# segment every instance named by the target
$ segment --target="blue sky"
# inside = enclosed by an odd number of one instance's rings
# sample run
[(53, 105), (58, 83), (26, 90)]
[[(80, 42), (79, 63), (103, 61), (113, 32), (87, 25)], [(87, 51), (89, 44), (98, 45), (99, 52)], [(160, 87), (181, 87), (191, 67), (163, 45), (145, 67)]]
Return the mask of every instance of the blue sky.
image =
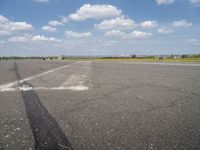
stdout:
[(62, 54), (67, 55), (118, 55), (141, 54), (151, 55), (154, 54), (187, 54), (200, 53), (200, 0), (106, 0), (73, 0), (0, 0), (0, 56), (41, 56), (58, 55)]

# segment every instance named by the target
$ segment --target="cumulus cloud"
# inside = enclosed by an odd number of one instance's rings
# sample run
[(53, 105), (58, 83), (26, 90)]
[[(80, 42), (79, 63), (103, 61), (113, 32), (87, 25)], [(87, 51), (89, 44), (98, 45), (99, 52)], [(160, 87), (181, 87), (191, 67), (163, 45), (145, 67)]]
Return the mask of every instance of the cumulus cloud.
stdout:
[(178, 21), (174, 21), (172, 24), (173, 27), (188, 27), (192, 26), (192, 23), (188, 22), (185, 20), (180, 20)]
[(158, 26), (158, 25), (157, 21), (145, 21), (140, 24), (142, 26), (140, 27), (147, 28), (153, 28)]
[(157, 4), (159, 5), (166, 4), (170, 4), (174, 3), (175, 0), (156, 0)]
[(5, 24), (3, 28), (8, 31), (29, 31), (33, 29), (33, 26), (32, 25), (25, 22), (9, 22)]
[(29, 35), (25, 35), (23, 36), (13, 36), (8, 39), (9, 42), (58, 42), (62, 41), (53, 37), (46, 37), (43, 35), (33, 35), (35, 36)]
[(135, 22), (133, 21), (135, 20), (125, 18), (124, 16), (120, 16), (122, 17), (113, 18), (115, 19), (105, 20), (103, 21), (99, 24), (95, 24), (95, 28), (102, 30), (115, 29), (131, 29), (136, 27), (137, 26)]
[[(171, 4), (175, 2), (175, 0), (156, 0), (156, 1), (158, 5), (167, 4)], [(200, 0), (187, 0), (189, 1), (193, 4), (198, 7), (200, 7)]]
[(193, 38), (187, 40), (190, 42), (198, 42), (200, 40)]
[(0, 16), (0, 24), (8, 22), (8, 19), (5, 17), (1, 15)]
[(173, 33), (174, 31), (172, 28), (163, 26), (164, 27), (160, 27), (158, 30), (158, 33), (169, 34), (169, 33)]
[(119, 38), (117, 37), (124, 39), (128, 36), (127, 35), (126, 33), (119, 30), (113, 30), (109, 31), (106, 31), (104, 35), (110, 37), (116, 37)]
[(195, 45), (199, 45), (200, 44), (200, 40), (195, 38), (191, 38), (187, 40), (189, 41), (187, 42), (189, 42)]
[(53, 27), (49, 26), (43, 26), (42, 29), (43, 31), (50, 32), (57, 32), (57, 29)]
[(37, 2), (45, 3), (49, 2), (49, 0), (33, 0)]
[(200, 7), (200, 0), (190, 0), (190, 2), (198, 7)]
[(61, 19), (61, 23), (67, 23), (69, 20), (69, 18), (67, 17), (62, 17)]
[[(12, 21), (1, 15), (0, 16), (0, 36), (16, 35), (18, 36), (13, 36), (9, 38), (8, 39), (9, 42), (58, 42), (62, 41), (53, 37), (46, 37), (43, 35), (33, 35), (29, 33), (32, 33), (27, 31), (31, 31), (35, 28), (32, 25), (25, 22), (16, 22)], [(57, 29), (49, 26), (45, 26), (41, 28), (43, 29), (42, 30), (50, 32), (55, 32), (56, 30)]]
[(112, 5), (97, 5), (85, 4), (77, 10), (76, 13), (71, 14), (70, 13), (69, 18), (73, 20), (80, 21), (88, 19), (104, 19), (116, 17), (121, 15), (122, 11), (116, 7)]
[(63, 25), (63, 23), (59, 21), (55, 20), (52, 20), (48, 22), (48, 25), (52, 26), (56, 27), (54, 26), (59, 26)]
[(139, 31), (136, 30), (130, 33), (130, 37), (133, 37), (135, 39), (142, 39), (140, 40), (145, 39), (150, 37), (154, 34), (151, 33)]
[(32, 37), (31, 40), (31, 41), (36, 42), (59, 42), (62, 41), (53, 37), (46, 37), (43, 35), (36, 35)]
[(11, 33), (7, 31), (0, 31), (0, 37), (4, 36), (8, 36), (12, 34)]
[(92, 33), (90, 32), (79, 32), (69, 31), (65, 31), (65, 35), (66, 37), (79, 38), (88, 38), (92, 36)]
[(15, 37), (11, 37), (7, 40), (10, 42), (28, 42), (30, 40), (26, 37), (20, 36), (13, 36)]
[(14, 32), (21, 31), (19, 32), (24, 31), (29, 31), (34, 29), (32, 25), (25, 22), (16, 22), (12, 21), (1, 15), (0, 16), (0, 36), (6, 36), (10, 35)]
[(108, 37), (116, 38), (127, 39), (132, 39), (143, 40), (149, 38), (154, 34), (147, 32), (146, 32), (135, 30), (130, 33), (125, 32), (118, 30), (113, 30), (109, 31), (106, 31), (104, 35)]

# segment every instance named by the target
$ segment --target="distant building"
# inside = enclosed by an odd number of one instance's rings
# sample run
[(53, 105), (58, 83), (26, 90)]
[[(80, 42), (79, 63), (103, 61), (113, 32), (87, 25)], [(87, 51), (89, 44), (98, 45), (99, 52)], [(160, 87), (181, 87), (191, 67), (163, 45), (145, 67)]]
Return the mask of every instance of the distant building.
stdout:
[(63, 54), (62, 56), (61, 54), (59, 57), (58, 55), (58, 60), (63, 60), (64, 58)]

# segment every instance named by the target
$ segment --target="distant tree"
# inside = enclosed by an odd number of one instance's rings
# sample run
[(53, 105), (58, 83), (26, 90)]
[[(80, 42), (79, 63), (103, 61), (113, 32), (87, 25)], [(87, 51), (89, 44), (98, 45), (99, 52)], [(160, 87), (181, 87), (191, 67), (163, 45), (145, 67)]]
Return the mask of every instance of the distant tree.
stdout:
[(194, 58), (200, 58), (200, 54), (195, 54), (190, 57)]
[(168, 57), (170, 58), (174, 58), (175, 56), (176, 55), (172, 54)]
[(163, 61), (164, 59), (165, 58), (160, 56), (159, 59), (159, 61)]
[(188, 58), (189, 56), (184, 54), (184, 55), (181, 56), (181, 58)]
[(136, 58), (136, 55), (134, 54), (131, 55), (132, 58)]

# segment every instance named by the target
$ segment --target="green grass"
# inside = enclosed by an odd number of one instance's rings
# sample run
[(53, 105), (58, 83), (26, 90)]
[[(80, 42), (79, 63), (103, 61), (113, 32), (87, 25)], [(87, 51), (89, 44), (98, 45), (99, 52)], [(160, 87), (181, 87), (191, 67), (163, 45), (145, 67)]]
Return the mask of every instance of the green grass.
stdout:
[[(164, 60), (163, 61), (159, 61), (159, 58), (153, 58), (149, 57), (143, 58), (67, 58), (62, 61), (116, 61), (133, 62), (199, 62), (200, 64), (200, 55), (194, 55), (194, 57), (186, 58), (164, 58)], [(0, 59), (0, 60), (13, 59), (29, 59), (25, 57), (18, 58), (8, 57), (9, 58), (4, 58)], [(35, 58), (40, 59), (38, 58), (42, 59), (44, 57), (34, 57), (31, 59)], [(56, 56), (53, 60), (58, 60)]]
[(200, 62), (200, 58), (176, 58), (178, 59), (172, 58), (166, 58), (162, 61), (158, 61), (160, 60), (157, 58), (105, 58), (107, 59), (99, 58), (67, 58), (69, 59), (64, 59), (64, 61), (124, 61), (128, 62), (126, 61), (131, 62)]

